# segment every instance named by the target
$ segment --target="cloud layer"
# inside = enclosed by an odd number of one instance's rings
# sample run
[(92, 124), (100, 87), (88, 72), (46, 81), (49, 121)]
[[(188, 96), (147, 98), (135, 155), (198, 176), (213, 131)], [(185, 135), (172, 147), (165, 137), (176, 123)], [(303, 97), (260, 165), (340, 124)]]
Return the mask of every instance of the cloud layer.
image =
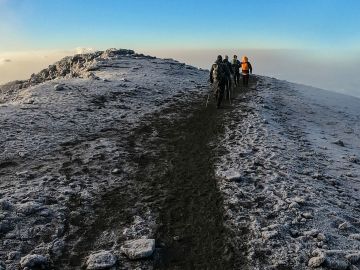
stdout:
[(0, 58), (0, 65), (1, 65), (12, 62), (12, 60), (10, 59), (4, 58)]

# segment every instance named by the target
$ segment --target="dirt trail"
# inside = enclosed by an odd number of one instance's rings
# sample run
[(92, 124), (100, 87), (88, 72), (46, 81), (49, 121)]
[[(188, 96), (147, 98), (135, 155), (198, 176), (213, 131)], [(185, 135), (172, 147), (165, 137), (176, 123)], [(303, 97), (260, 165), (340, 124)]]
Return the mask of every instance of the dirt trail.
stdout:
[(226, 244), (226, 233), (223, 226), (222, 198), (217, 188), (213, 165), (214, 159), (213, 150), (211, 144), (215, 142), (217, 134), (223, 132), (221, 120), (222, 113), (218, 111), (212, 106), (205, 107), (203, 99), (190, 104), (180, 104), (156, 116), (146, 125), (137, 130), (134, 135), (136, 148), (140, 150), (143, 154), (138, 161), (139, 167), (146, 171), (145, 175), (141, 175), (142, 181), (146, 181), (146, 192), (151, 198), (148, 202), (158, 209), (160, 224), (156, 236), (159, 247), (159, 259), (155, 261), (155, 268), (166, 269), (211, 269), (231, 268), (231, 253)]
[[(242, 258), (234, 253), (229, 240), (230, 233), (224, 226), (223, 200), (218, 188), (214, 167), (218, 137), (224, 132), (223, 113), (232, 108), (225, 100), (223, 110), (217, 110), (212, 102), (206, 108), (204, 96), (199, 96), (188, 102), (178, 102), (169, 108), (145, 117), (139, 126), (135, 128), (126, 141), (118, 141), (128, 154), (125, 161), (132, 166), (131, 172), (124, 176), (123, 184), (112, 191), (105, 194), (92, 210), (92, 221), (82, 217), (69, 221), (80, 228), (67, 236), (68, 251), (62, 258), (60, 265), (63, 270), (81, 266), (88, 254), (95, 250), (118, 248), (126, 238), (123, 234), (123, 229), (131, 226), (133, 216), (147, 216), (149, 209), (156, 217), (157, 223), (155, 231), (148, 234), (156, 239), (157, 247), (153, 260), (139, 263), (140, 267), (160, 269), (231, 269)], [(74, 198), (71, 209), (81, 208), (81, 202)], [(119, 270), (135, 266), (121, 263)], [(117, 131), (111, 131), (107, 136), (114, 137)], [(106, 164), (109, 160), (105, 157), (101, 163)]]

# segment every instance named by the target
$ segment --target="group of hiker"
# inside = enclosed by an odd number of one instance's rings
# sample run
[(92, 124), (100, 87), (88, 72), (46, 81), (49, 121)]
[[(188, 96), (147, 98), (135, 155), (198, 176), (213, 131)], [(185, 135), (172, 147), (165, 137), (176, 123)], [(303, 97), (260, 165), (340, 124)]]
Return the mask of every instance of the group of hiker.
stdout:
[(241, 61), (237, 60), (237, 55), (234, 55), (231, 63), (229, 60), (227, 54), (223, 60), (222, 55), (218, 55), (217, 59), (211, 68), (210, 73), (210, 82), (214, 87), (215, 91), (214, 92), (217, 103), (217, 108), (219, 108), (221, 104), (224, 94), (226, 94), (226, 98), (231, 99), (231, 88), (240, 86), (240, 68), (244, 87), (247, 87), (249, 82), (249, 77), (252, 72), (252, 67), (249, 61), (247, 56), (243, 56)]

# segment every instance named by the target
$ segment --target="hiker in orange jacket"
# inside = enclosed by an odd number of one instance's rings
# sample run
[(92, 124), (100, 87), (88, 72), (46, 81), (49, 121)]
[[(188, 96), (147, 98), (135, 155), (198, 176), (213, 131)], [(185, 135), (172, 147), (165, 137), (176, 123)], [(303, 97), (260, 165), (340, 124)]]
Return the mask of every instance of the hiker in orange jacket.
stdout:
[(252, 66), (248, 60), (248, 58), (247, 56), (243, 56), (242, 58), (241, 67), (242, 71), (243, 83), (244, 86), (248, 86), (249, 76), (249, 74), (252, 74)]

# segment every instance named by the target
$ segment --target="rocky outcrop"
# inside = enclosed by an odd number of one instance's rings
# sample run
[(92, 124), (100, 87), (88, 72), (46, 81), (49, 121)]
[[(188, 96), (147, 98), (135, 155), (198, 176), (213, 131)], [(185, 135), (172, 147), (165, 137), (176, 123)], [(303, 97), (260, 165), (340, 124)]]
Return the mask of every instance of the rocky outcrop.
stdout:
[(6, 99), (1, 97), (6, 94), (10, 95), (15, 93), (22, 89), (42, 83), (51, 80), (58, 78), (71, 78), (82, 77), (87, 78), (91, 77), (90, 71), (94, 68), (94, 63), (98, 60), (111, 58), (115, 58), (119, 56), (130, 55), (135, 55), (135, 52), (133, 50), (123, 49), (113, 49), (115, 48), (104, 51), (98, 51), (91, 53), (82, 54), (78, 54), (71, 56), (66, 57), (45, 69), (36, 74), (32, 74), (28, 80), (19, 80), (8, 83), (0, 86), (0, 103)]

